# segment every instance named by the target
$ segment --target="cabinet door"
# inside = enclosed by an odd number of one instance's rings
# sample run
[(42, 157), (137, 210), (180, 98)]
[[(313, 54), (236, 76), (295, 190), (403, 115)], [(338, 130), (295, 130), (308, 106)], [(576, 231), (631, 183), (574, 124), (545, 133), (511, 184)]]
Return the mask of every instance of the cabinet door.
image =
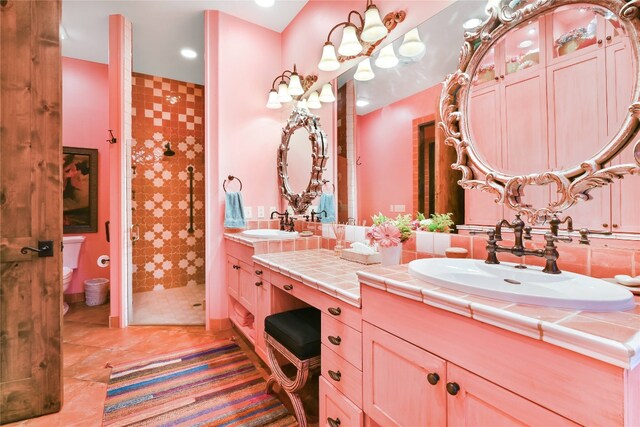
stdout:
[[(399, 338), (365, 322), (363, 328), (363, 409), (369, 417), (382, 426), (446, 426), (446, 366), (443, 360)], [(434, 386), (429, 381), (429, 377), (434, 381), (433, 373), (439, 377)]]
[(319, 426), (334, 427), (338, 426), (353, 427), (358, 427), (363, 425), (363, 414), (361, 410), (338, 391), (321, 376), (319, 379)]
[(264, 280), (261, 281), (257, 278), (256, 283), (262, 283), (256, 290), (256, 304), (254, 316), (255, 316), (256, 342), (256, 353), (262, 358), (265, 363), (268, 363), (267, 359), (266, 346), (264, 335), (264, 319), (272, 313), (271, 306), (271, 284)]
[[(623, 232), (640, 233), (640, 176), (636, 175), (630, 175), (621, 180), (618, 180), (611, 185), (612, 199), (611, 205), (612, 211), (612, 232)], [(635, 164), (633, 150), (636, 142), (634, 140), (633, 143), (625, 148), (621, 154), (614, 159), (613, 164)]]
[(227, 291), (229, 295), (235, 299), (238, 299), (239, 291), (239, 273), (237, 268), (239, 267), (239, 261), (232, 257), (227, 256)]
[(253, 314), (255, 313), (256, 289), (255, 282), (260, 281), (253, 273), (252, 267), (245, 263), (240, 262), (239, 277), (239, 291), (238, 300), (247, 310)]
[(490, 426), (494, 427), (509, 426), (556, 426), (577, 425), (569, 420), (501, 387), (455, 365), (447, 363), (447, 380), (450, 385), (455, 384), (460, 388), (455, 395), (447, 394), (447, 412), (448, 426)]

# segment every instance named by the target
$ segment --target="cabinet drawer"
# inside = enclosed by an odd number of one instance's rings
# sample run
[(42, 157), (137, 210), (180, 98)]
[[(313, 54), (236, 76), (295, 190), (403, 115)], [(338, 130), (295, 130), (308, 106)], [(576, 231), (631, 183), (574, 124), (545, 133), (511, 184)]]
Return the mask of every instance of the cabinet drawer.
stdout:
[(322, 344), (334, 351), (338, 355), (345, 359), (359, 370), (362, 370), (362, 334), (354, 329), (339, 321), (331, 315), (323, 312), (322, 317), (321, 332)]
[(271, 270), (268, 269), (260, 265), (256, 264), (254, 264), (254, 272), (256, 277), (256, 281), (262, 281), (271, 282)]
[(325, 294), (321, 294), (325, 297), (319, 300), (320, 305), (316, 305), (322, 312), (339, 321), (360, 332), (362, 331), (362, 312), (360, 308), (351, 305), (336, 298), (331, 297)]
[(362, 407), (362, 372), (324, 345), (322, 345), (321, 352), (321, 361), (322, 377), (348, 398), (360, 408)]
[(328, 381), (321, 377), (319, 379), (319, 411), (320, 415), (319, 426), (334, 427), (337, 425), (341, 427), (361, 427), (363, 424), (363, 415), (362, 410), (355, 405), (334, 388)]

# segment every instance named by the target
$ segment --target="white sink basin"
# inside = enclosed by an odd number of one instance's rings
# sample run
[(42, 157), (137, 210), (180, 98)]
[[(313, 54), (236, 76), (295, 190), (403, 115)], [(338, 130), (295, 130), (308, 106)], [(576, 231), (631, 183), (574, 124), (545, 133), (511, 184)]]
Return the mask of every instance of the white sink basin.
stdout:
[(294, 239), (299, 237), (299, 232), (291, 232), (283, 231), (275, 229), (253, 229), (251, 230), (247, 230), (240, 232), (243, 236), (252, 238), (261, 239)]
[(483, 260), (459, 259), (422, 259), (409, 262), (409, 272), (413, 276), (439, 286), (476, 295), (514, 302), (560, 308), (594, 311), (620, 311), (634, 308), (634, 299), (632, 293), (619, 286), (594, 278), (569, 272), (558, 274), (543, 273), (541, 267), (529, 266), (525, 269), (516, 269), (514, 263), (503, 263), (496, 265), (485, 264)]

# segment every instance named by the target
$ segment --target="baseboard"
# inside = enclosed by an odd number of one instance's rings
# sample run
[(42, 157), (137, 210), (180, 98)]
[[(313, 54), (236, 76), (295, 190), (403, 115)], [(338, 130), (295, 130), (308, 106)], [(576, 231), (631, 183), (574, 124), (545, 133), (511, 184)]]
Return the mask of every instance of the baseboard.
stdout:
[(81, 292), (77, 293), (63, 294), (64, 300), (64, 301), (68, 303), (69, 304), (80, 302), (84, 302), (85, 300), (85, 296), (84, 292)]
[(109, 327), (112, 328), (120, 328), (120, 317), (118, 316), (110, 316), (109, 319)]
[(216, 332), (228, 330), (232, 328), (232, 324), (229, 318), (225, 318), (223, 319), (209, 319), (209, 330), (213, 332)]

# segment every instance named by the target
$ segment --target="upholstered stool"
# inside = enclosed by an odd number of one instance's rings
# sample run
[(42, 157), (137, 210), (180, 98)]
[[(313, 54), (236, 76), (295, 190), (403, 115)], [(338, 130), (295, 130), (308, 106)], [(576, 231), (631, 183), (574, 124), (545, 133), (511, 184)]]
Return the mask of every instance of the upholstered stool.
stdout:
[[(320, 355), (321, 337), (320, 332), (321, 312), (317, 309), (311, 307), (270, 315), (265, 318), (265, 337), (269, 364), (272, 372), (267, 384), (267, 393), (271, 392), (275, 383), (279, 384), (289, 397), (292, 403), (298, 423), (302, 427), (307, 427), (307, 420), (304, 408), (298, 392), (303, 388), (312, 371), (319, 369), (320, 365)], [(297, 371), (294, 379), (290, 379), (283, 371), (276, 357), (277, 351), (295, 366)]]

